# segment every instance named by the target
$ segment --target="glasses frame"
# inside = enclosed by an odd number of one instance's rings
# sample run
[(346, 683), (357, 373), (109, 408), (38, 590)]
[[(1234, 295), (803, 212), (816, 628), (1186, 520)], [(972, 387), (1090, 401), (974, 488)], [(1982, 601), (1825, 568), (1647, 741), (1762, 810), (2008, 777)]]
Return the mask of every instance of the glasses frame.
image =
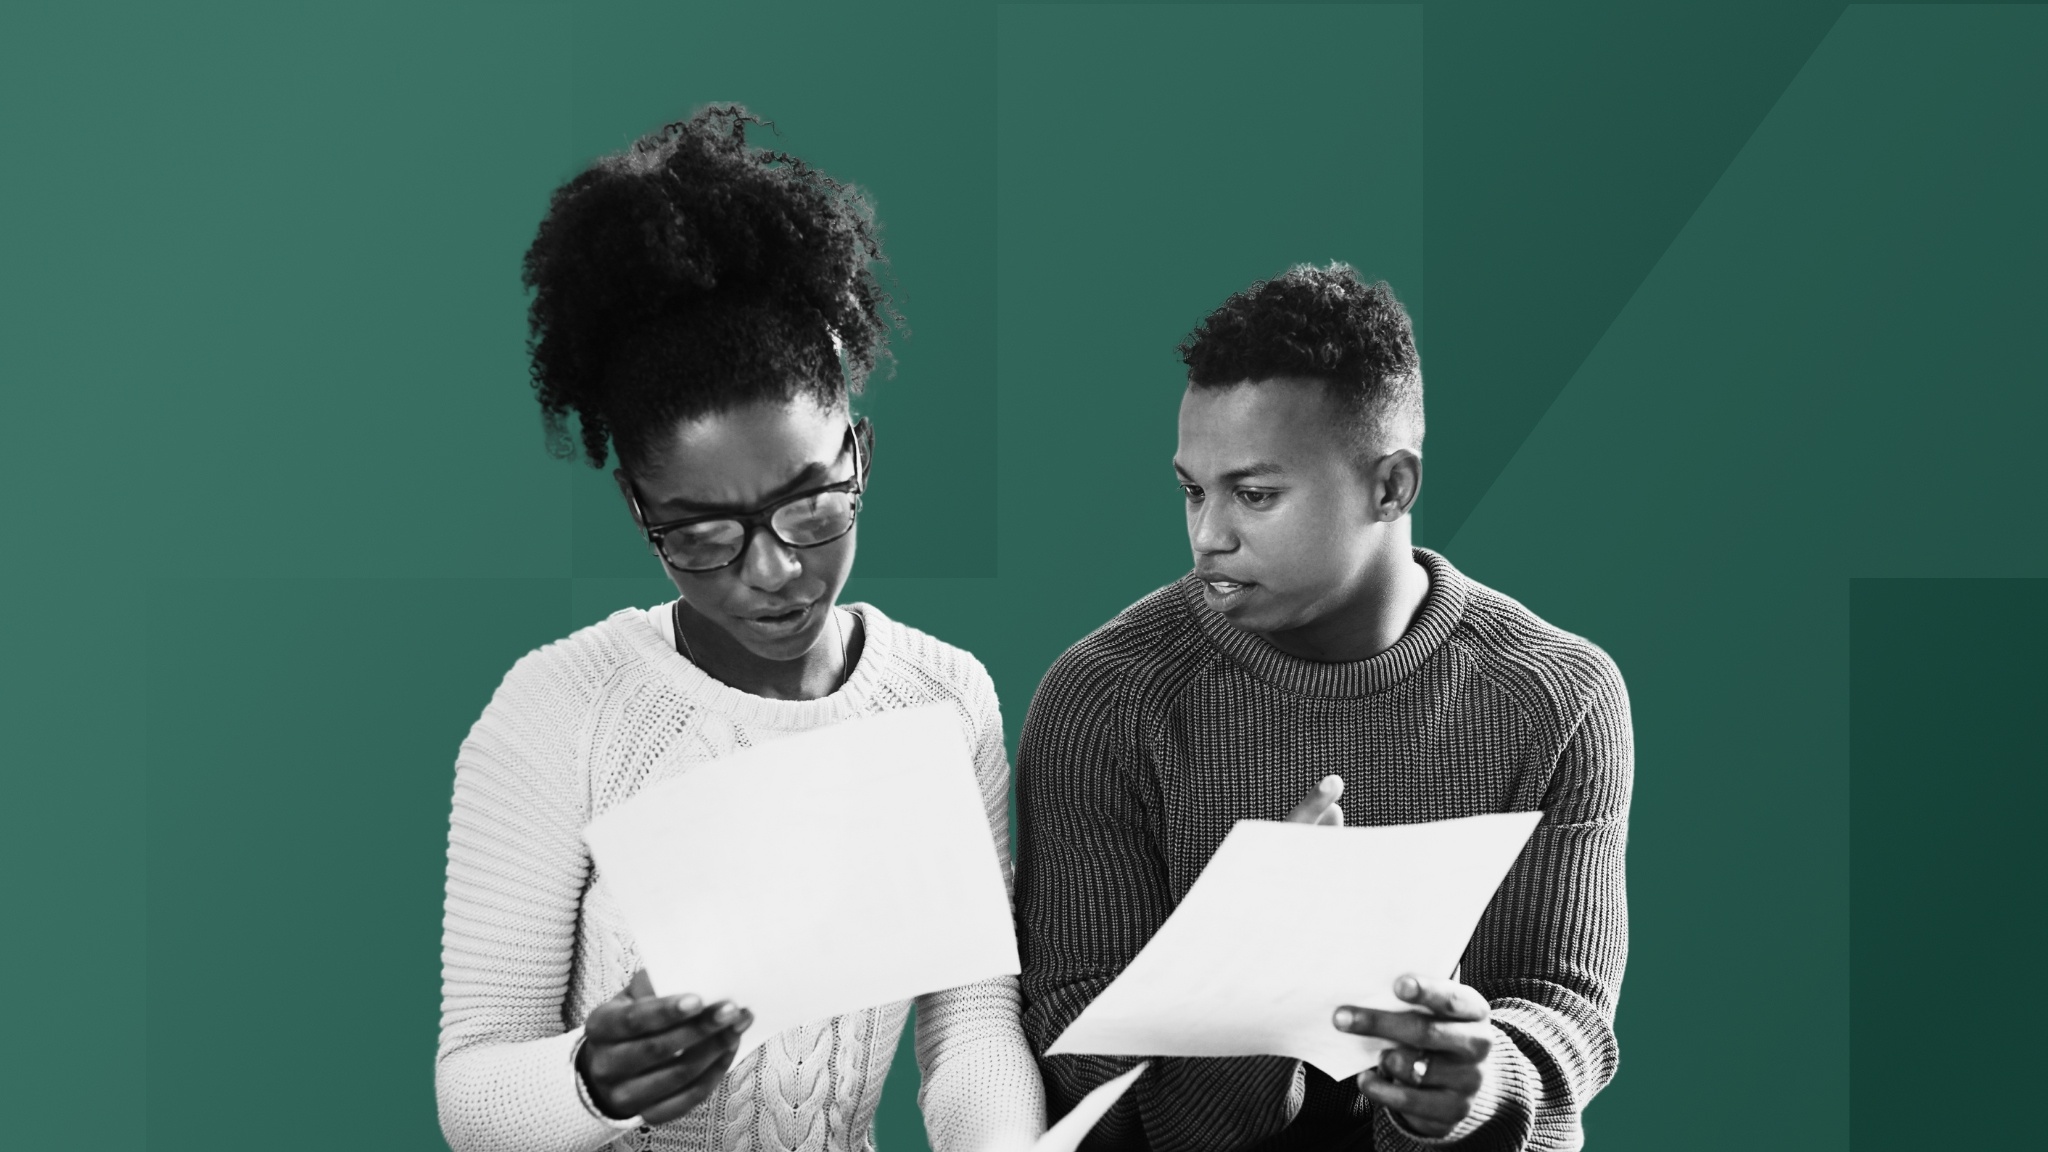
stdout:
[[(857, 522), (872, 452), (872, 427), (866, 417), (848, 424), (847, 439), (854, 457), (855, 474), (847, 480), (814, 487), (777, 499), (770, 504), (743, 512), (721, 512), (687, 517), (655, 524), (646, 523), (642, 500), (631, 476), (626, 477), (635, 521), (639, 522), (650, 551), (667, 566), (681, 572), (696, 574), (719, 571), (739, 563), (747, 555), (757, 530), (763, 530), (784, 547), (799, 550), (830, 544), (850, 534)], [(850, 492), (854, 498), (852, 512), (845, 530), (827, 539), (799, 545), (782, 537), (771, 521), (776, 512), (788, 505), (829, 492)], [(714, 521), (732, 521), (741, 524), (744, 534), (740, 548), (731, 559), (717, 565), (698, 568), (681, 567), (666, 555), (661, 540), (666, 534), (680, 528)]]

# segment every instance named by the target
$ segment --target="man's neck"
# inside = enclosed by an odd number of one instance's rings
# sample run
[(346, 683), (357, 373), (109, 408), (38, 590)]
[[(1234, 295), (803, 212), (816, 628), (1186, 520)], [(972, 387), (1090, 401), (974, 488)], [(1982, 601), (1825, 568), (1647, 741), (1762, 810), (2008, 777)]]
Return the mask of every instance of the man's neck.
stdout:
[(1375, 555), (1356, 595), (1336, 611), (1306, 627), (1264, 634), (1267, 641), (1289, 655), (1320, 662), (1339, 663), (1368, 659), (1393, 646), (1409, 628), (1428, 594), (1430, 582), (1427, 569), (1414, 556), (1406, 540)]

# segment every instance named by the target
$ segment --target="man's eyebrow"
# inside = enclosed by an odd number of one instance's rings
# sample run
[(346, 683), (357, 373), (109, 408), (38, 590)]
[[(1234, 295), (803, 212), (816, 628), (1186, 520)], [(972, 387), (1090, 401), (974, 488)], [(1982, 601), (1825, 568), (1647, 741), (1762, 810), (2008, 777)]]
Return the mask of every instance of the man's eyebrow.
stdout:
[(754, 505), (746, 505), (699, 502), (681, 498), (662, 499), (652, 502), (655, 508), (677, 511), (679, 517), (735, 512), (747, 512), (772, 503), (783, 497), (826, 482), (825, 477), (837, 461), (829, 463), (814, 462), (806, 465), (787, 481), (767, 493)]
[[(1220, 478), (1222, 483), (1233, 483), (1257, 477), (1286, 474), (1286, 470), (1281, 464), (1265, 461), (1255, 461), (1224, 472)], [(1183, 480), (1192, 481), (1192, 477), (1177, 459), (1173, 464), (1174, 470)]]
[(1257, 477), (1286, 474), (1286, 469), (1280, 464), (1264, 461), (1256, 461), (1225, 472), (1221, 478), (1226, 482), (1234, 482)]

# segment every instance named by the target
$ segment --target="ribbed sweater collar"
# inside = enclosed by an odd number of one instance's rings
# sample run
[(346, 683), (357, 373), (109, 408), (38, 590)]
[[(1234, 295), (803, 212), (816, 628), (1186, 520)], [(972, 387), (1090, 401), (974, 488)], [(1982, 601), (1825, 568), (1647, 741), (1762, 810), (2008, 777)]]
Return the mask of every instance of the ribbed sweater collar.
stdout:
[(1206, 605), (1201, 582), (1191, 573), (1179, 581), (1183, 602), (1201, 630), (1224, 654), (1256, 676), (1284, 690), (1315, 697), (1340, 698), (1372, 695), (1390, 690), (1415, 672), (1444, 644), (1463, 615), (1470, 596), (1470, 582), (1439, 554), (1417, 547), (1412, 552), (1429, 574), (1429, 591), (1409, 628), (1391, 647), (1366, 660), (1332, 663), (1307, 660), (1282, 652), (1259, 635), (1239, 627)]
[(893, 625), (881, 611), (865, 603), (839, 604), (860, 617), (864, 635), (862, 651), (848, 680), (829, 696), (806, 700), (778, 700), (743, 692), (716, 679), (676, 652), (643, 609), (622, 610), (612, 616), (656, 673), (670, 680), (689, 698), (746, 726), (798, 731), (852, 719), (872, 711), (871, 703), (881, 689), (894, 649)]

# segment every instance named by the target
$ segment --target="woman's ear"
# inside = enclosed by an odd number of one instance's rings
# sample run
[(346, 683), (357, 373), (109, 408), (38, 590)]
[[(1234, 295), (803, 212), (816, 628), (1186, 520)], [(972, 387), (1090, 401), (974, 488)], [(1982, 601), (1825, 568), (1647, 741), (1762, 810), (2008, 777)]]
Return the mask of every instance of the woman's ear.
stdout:
[(860, 452), (860, 463), (859, 478), (861, 485), (865, 488), (872, 473), (873, 463), (874, 430), (869, 418), (863, 417), (853, 426), (857, 446)]
[(623, 468), (614, 469), (613, 476), (627, 504), (636, 526), (644, 532), (646, 526), (644, 516), (638, 504), (637, 496), (629, 476)]

